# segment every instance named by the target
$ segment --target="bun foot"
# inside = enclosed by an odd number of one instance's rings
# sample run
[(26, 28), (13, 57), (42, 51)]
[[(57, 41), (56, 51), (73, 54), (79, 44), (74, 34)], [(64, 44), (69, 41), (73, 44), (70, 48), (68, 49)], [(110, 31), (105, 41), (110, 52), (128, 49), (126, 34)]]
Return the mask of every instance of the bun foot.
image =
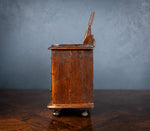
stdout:
[(58, 117), (60, 115), (60, 111), (56, 109), (55, 109), (53, 113), (53, 116)]
[(82, 116), (85, 117), (89, 116), (88, 115), (88, 111), (86, 110), (82, 112)]

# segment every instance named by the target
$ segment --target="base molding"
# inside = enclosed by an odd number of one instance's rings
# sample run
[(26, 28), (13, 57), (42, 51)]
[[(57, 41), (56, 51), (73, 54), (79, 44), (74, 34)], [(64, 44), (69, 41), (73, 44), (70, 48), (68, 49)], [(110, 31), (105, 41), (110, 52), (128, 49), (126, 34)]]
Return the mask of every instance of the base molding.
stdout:
[(58, 108), (94, 108), (94, 103), (85, 103), (81, 104), (83, 103), (77, 104), (51, 104), (51, 103), (47, 105), (47, 108), (53, 109)]

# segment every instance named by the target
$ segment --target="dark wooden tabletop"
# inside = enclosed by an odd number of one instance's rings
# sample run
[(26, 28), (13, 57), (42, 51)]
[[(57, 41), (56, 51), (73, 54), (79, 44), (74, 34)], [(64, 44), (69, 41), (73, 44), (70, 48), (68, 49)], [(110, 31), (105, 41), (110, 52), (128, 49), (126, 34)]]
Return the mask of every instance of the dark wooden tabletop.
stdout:
[(46, 107), (49, 102), (50, 94), (48, 90), (6, 90), (0, 89), (0, 130), (8, 131), (15, 130), (24, 130), (31, 131), (29, 130), (42, 131), (44, 130), (49, 131), (62, 131), (60, 130), (67, 131), (103, 131), (150, 131), (150, 91), (138, 90), (95, 90), (94, 95), (95, 107), (91, 112), (89, 117), (80, 117), (80, 110), (62, 110), (60, 117), (52, 117), (52, 110), (47, 109)]

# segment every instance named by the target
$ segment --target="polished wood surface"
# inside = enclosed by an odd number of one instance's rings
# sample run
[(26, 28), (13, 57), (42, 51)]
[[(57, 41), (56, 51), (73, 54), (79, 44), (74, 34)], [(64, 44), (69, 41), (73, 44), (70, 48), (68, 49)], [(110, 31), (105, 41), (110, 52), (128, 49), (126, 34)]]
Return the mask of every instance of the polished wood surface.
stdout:
[(90, 108), (94, 108), (94, 103), (82, 104), (51, 104), (51, 103), (47, 105), (47, 108), (61, 108), (59, 109), (64, 108), (77, 108), (81, 109), (84, 108), (82, 109)]
[[(65, 49), (61, 49), (63, 50), (57, 49), (51, 49), (51, 79), (51, 95), (52, 93), (51, 98), (50, 104), (46, 107), (51, 108), (93, 108), (94, 104), (93, 97), (93, 49), (79, 49), (69, 49), (71, 50)], [(66, 46), (64, 47), (69, 47), (66, 45), (60, 45), (61, 47)], [(79, 45), (73, 45), (76, 47)]]
[(72, 109), (62, 110), (60, 117), (56, 117), (52, 116), (52, 110), (47, 109), (47, 103), (49, 102), (50, 92), (47, 90), (2, 90), (1, 88), (0, 93), (0, 131), (24, 130), (31, 131), (44, 131), (42, 130), (49, 131), (150, 131), (150, 91), (136, 90), (94, 90), (94, 96), (95, 106), (88, 117), (84, 117), (80, 116), (80, 110)]
[(69, 49), (76, 50), (80, 50), (83, 49), (81, 50), (93, 49), (93, 45), (89, 45), (77, 44), (78, 45), (72, 44), (68, 44), (64, 46), (64, 44), (53, 44), (52, 46), (47, 49), (57, 49), (64, 50), (62, 49), (71, 50)]

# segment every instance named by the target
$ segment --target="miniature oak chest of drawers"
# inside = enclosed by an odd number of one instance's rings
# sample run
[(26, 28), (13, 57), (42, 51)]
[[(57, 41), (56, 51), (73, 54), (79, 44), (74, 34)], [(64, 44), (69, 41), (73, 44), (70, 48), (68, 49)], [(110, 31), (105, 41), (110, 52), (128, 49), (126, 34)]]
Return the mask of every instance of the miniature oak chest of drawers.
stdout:
[(91, 16), (88, 28), (86, 34), (83, 44), (53, 44), (51, 47), (47, 48), (51, 50), (51, 100), (50, 104), (46, 106), (51, 109), (55, 109), (54, 113), (52, 113), (56, 116), (60, 114), (60, 109), (67, 108), (74, 108), (85, 109), (85, 110), (82, 115), (87, 117), (88, 113), (86, 110), (94, 107), (93, 94), (93, 57), (94, 39), (92, 34), (91, 36), (91, 25), (92, 23), (91, 18), (92, 20), (94, 16), (94, 12), (92, 17)]

